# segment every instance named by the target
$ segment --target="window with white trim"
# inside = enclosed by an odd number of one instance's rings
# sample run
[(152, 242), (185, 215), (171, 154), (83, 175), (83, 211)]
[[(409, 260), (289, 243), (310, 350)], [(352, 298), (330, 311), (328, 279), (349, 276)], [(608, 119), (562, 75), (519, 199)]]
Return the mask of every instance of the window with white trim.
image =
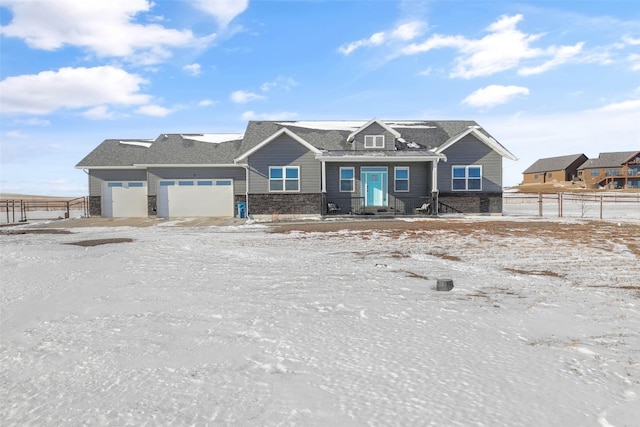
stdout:
[(364, 143), (364, 147), (367, 148), (384, 148), (385, 144), (385, 136), (383, 135), (365, 135)]
[(409, 192), (410, 190), (409, 171), (409, 167), (395, 167), (394, 172), (394, 188), (396, 192)]
[(355, 172), (353, 167), (340, 167), (340, 192), (355, 192)]
[(300, 191), (300, 175), (299, 166), (289, 166), (285, 167), (269, 167), (269, 192), (296, 192)]
[(482, 166), (452, 166), (452, 191), (482, 191)]

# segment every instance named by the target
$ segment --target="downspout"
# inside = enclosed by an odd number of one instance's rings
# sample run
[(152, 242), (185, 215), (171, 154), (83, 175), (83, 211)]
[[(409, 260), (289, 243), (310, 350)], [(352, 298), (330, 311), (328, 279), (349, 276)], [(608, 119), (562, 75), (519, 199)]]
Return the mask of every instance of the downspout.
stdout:
[(439, 193), (438, 186), (438, 176), (437, 172), (439, 159), (436, 159), (432, 166), (432, 194), (433, 206), (432, 213), (437, 216), (439, 213), (438, 197)]

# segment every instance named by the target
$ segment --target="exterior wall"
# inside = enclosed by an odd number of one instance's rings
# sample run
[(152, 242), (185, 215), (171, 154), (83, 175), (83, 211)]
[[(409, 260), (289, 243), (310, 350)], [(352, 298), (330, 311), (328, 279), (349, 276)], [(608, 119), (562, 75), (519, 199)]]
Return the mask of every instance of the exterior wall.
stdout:
[(465, 192), (461, 193), (441, 193), (439, 196), (439, 201), (456, 209), (464, 213), (500, 214), (502, 213), (502, 193), (482, 193)]
[(470, 191), (469, 194), (478, 193), (502, 193), (502, 157), (485, 144), (480, 141), (472, 135), (467, 135), (466, 137), (452, 145), (444, 153), (447, 157), (447, 162), (438, 162), (438, 188), (440, 192), (458, 194), (456, 193), (464, 194), (467, 192), (461, 191), (452, 191), (452, 166), (461, 166), (482, 165), (482, 191)]
[(153, 216), (157, 215), (157, 195), (148, 195), (147, 198), (147, 202), (148, 214), (149, 216)]
[(92, 216), (101, 216), (102, 212), (101, 207), (102, 207), (101, 200), (101, 196), (89, 196), (89, 215)]
[(248, 194), (248, 212), (252, 215), (290, 215), (313, 214), (318, 215), (322, 213), (322, 193), (258, 193), (258, 194)]
[(538, 172), (536, 173), (523, 174), (523, 184), (545, 183), (545, 172)]
[(225, 168), (190, 167), (189, 166), (177, 168), (149, 168), (148, 179), (148, 195), (157, 195), (158, 180), (166, 179), (233, 179), (234, 195), (242, 195), (246, 194), (246, 170), (242, 167), (223, 167)]
[[(286, 194), (321, 193), (321, 163), (315, 159), (315, 155), (299, 142), (284, 133), (278, 138), (265, 146), (255, 153), (249, 156), (248, 163), (250, 167), (248, 191), (249, 194), (269, 194), (273, 195)], [(269, 192), (269, 166), (300, 166), (300, 192)]]
[(147, 172), (143, 169), (111, 169), (107, 170), (99, 169), (89, 169), (89, 196), (102, 196), (102, 184), (107, 181), (147, 181)]
[[(416, 162), (383, 164), (377, 163), (326, 163), (326, 201), (336, 203), (341, 207), (341, 212), (346, 213), (358, 210), (362, 203), (354, 198), (362, 198), (361, 168), (370, 166), (381, 167), (387, 167), (388, 177), (388, 206), (404, 208), (404, 202), (409, 203), (412, 210), (419, 201), (431, 196), (431, 181), (432, 171), (431, 162), (420, 163)], [(409, 192), (396, 192), (394, 167), (409, 167)], [(354, 167), (354, 192), (340, 192), (340, 169), (344, 167)]]
[[(355, 135), (353, 143), (354, 150), (358, 151), (377, 150), (395, 150), (395, 136), (391, 133), (386, 130), (381, 126), (375, 122)], [(385, 147), (381, 148), (373, 149), (364, 147), (364, 141), (366, 135), (385, 135)]]

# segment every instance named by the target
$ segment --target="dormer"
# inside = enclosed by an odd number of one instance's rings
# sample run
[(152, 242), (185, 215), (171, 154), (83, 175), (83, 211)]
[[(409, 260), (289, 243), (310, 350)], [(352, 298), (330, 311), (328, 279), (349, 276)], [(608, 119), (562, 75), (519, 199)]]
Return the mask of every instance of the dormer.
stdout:
[(352, 144), (353, 150), (357, 151), (378, 150), (376, 151), (387, 150), (395, 150), (395, 140), (401, 136), (400, 133), (377, 119), (373, 119), (349, 135), (347, 141)]

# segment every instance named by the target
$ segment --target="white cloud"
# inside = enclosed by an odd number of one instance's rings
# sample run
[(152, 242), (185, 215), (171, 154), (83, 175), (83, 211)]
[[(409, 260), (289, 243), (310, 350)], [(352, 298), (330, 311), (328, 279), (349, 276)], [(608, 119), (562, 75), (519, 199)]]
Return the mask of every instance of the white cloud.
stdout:
[(192, 63), (194, 64), (189, 64), (184, 66), (182, 69), (187, 73), (193, 76), (197, 76), (201, 74), (201, 65), (197, 63)]
[(37, 118), (33, 117), (35, 118), (23, 119), (16, 119), (15, 122), (16, 123), (23, 125), (34, 126), (48, 126), (52, 123), (48, 120)]
[(207, 13), (215, 18), (221, 27), (225, 27), (237, 16), (244, 12), (248, 6), (249, 2), (248, 0), (192, 0), (193, 6), (206, 13)]
[(152, 104), (148, 104), (150, 105), (145, 105), (138, 108), (135, 112), (138, 114), (149, 116), (158, 117), (165, 117), (173, 112), (173, 110), (158, 105)]
[(345, 44), (339, 47), (337, 51), (346, 56), (363, 47), (379, 46), (385, 44), (400, 41), (407, 41), (412, 40), (419, 36), (423, 33), (425, 26), (424, 22), (416, 21), (413, 21), (401, 24), (388, 31), (383, 31), (374, 33), (370, 37)]
[(640, 71), (640, 54), (630, 54), (627, 58), (627, 59), (631, 64), (631, 69), (634, 71)]
[(81, 108), (112, 104), (119, 105), (137, 105), (149, 102), (151, 96), (140, 93), (141, 86), (148, 82), (139, 76), (111, 66), (103, 66), (91, 68), (62, 68), (57, 71), (44, 71), (37, 74), (8, 77), (0, 82), (0, 90), (1, 108), (4, 113), (46, 114), (62, 108)]
[(636, 38), (629, 36), (625, 36), (624, 38), (623, 36), (623, 40), (626, 44), (633, 45), (640, 45), (640, 38)]
[(43, 1), (5, 0), (3, 6), (11, 9), (12, 21), (0, 29), (1, 35), (21, 38), (32, 48), (47, 50), (55, 50), (67, 46), (75, 46), (83, 48), (100, 57), (121, 57), (133, 62), (144, 64), (154, 64), (165, 60), (171, 56), (170, 48), (185, 47), (208, 44), (216, 35), (198, 38), (189, 30), (181, 30), (166, 28), (156, 23), (145, 25), (135, 22), (136, 16), (150, 11), (154, 4), (148, 0), (97, 0), (87, 1), (67, 0)]
[(252, 101), (265, 99), (265, 97), (252, 92), (242, 90), (238, 90), (233, 92), (230, 96), (230, 98), (233, 102), (241, 104), (247, 103)]
[(201, 100), (198, 104), (199, 107), (205, 107), (212, 106), (217, 104), (217, 101), (216, 101), (209, 99), (203, 99), (205, 100)]
[(522, 75), (538, 74), (547, 71), (573, 59), (580, 53), (584, 44), (581, 42), (571, 46), (550, 46), (544, 49), (533, 47), (532, 44), (543, 36), (542, 34), (527, 34), (517, 29), (517, 24), (523, 19), (523, 15), (519, 14), (511, 16), (504, 15), (486, 28), (487, 35), (479, 39), (469, 39), (461, 35), (450, 36), (437, 34), (420, 43), (412, 43), (401, 49), (400, 53), (404, 55), (414, 55), (442, 48), (454, 48), (461, 54), (455, 59), (454, 69), (450, 72), (450, 77), (470, 79), (477, 77), (486, 76), (511, 69), (521, 67), (524, 62), (540, 58), (550, 57), (551, 59), (540, 65), (521, 68), (519, 72)]
[(505, 104), (515, 97), (529, 94), (529, 89), (525, 87), (515, 86), (491, 85), (477, 90), (465, 98), (461, 103), (474, 107), (490, 108), (497, 105)]
[(638, 113), (638, 117), (640, 117), (640, 99), (635, 100), (629, 100), (620, 102), (612, 103), (597, 109), (593, 110), (597, 112), (629, 112), (634, 111)]
[(101, 105), (92, 108), (86, 111), (82, 115), (87, 118), (94, 120), (103, 120), (116, 118), (113, 112), (109, 110), (107, 106)]
[(565, 63), (572, 59), (581, 52), (584, 42), (580, 42), (573, 46), (550, 47), (547, 51), (554, 56), (552, 59), (536, 67), (525, 67), (518, 70), (518, 74), (525, 76), (529, 75), (540, 74)]
[(18, 130), (12, 130), (14, 131), (9, 131), (4, 134), (6, 138), (15, 139), (24, 139), (28, 137), (28, 135), (24, 134), (22, 131)]
[(291, 90), (292, 88), (298, 85), (298, 84), (293, 78), (289, 77), (285, 77), (281, 76), (272, 81), (263, 83), (261, 86), (261, 92), (267, 92), (271, 90), (276, 88), (281, 89), (287, 91)]
[(282, 111), (284, 112), (261, 113), (256, 113), (253, 111), (245, 111), (241, 116), (242, 120), (246, 121), (253, 120), (290, 120), (295, 118), (298, 114), (294, 112), (290, 112)]

